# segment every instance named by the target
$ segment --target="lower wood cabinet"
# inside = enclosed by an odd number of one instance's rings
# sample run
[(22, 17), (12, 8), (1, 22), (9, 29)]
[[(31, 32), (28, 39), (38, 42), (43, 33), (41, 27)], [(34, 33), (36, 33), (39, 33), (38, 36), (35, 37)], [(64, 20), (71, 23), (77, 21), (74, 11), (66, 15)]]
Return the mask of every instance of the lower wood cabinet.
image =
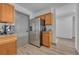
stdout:
[(50, 32), (43, 32), (42, 42), (43, 46), (45, 46), (49, 48), (51, 47), (52, 43), (52, 38), (51, 37), (52, 33)]
[[(0, 41), (1, 39), (4, 40), (2, 42), (0, 42), (1, 44), (0, 44), (0, 55), (15, 55), (16, 54), (16, 39), (14, 37), (7, 37), (7, 38), (3, 37), (0, 38)], [(3, 42), (4, 41), (4, 42)]]

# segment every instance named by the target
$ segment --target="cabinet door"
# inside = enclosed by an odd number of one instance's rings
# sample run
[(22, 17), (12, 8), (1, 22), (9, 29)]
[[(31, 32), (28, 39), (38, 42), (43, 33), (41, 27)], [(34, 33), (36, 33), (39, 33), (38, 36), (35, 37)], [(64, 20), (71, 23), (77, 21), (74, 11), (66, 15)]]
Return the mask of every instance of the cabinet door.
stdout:
[(11, 37), (10, 36), (8, 37), (4, 38), (6, 37), (1, 37), (0, 39), (4, 40), (1, 42), (0, 43), (3, 43), (1, 44), (0, 45), (0, 55), (12, 55), (16, 54), (16, 40), (15, 36)]
[(43, 37), (43, 41), (42, 41), (44, 46), (49, 47), (49, 37), (44, 35)]
[(51, 37), (50, 39), (51, 36), (50, 35), (52, 34), (48, 33), (43, 33), (42, 44), (47, 47), (50, 48), (51, 46)]
[(11, 42), (8, 44), (6, 45), (8, 46), (7, 49), (8, 52), (6, 53), (9, 55), (15, 55), (16, 53), (16, 42), (14, 41), (12, 42)]
[(52, 24), (52, 20), (51, 13), (47, 14), (45, 16), (45, 24), (48, 25)]
[(12, 23), (14, 19), (14, 7), (12, 5), (5, 3), (3, 3), (2, 6), (2, 15), (1, 22), (5, 22), (5, 23), (9, 22), (7, 23)]
[(2, 3), (0, 3), (0, 19), (1, 21), (2, 13)]
[(41, 21), (42, 20), (45, 20), (45, 16), (43, 15), (44, 16), (40, 16)]
[(0, 44), (0, 55), (6, 55), (8, 51), (7, 50), (7, 45), (6, 44), (2, 44), (1, 46)]
[(13, 39), (8, 43), (7, 44), (7, 52), (8, 50), (7, 54), (10, 55), (15, 55), (16, 53), (16, 36), (11, 36), (7, 38), (8, 40)]
[(16, 43), (15, 42), (12, 42), (8, 43), (0, 45), (0, 55), (15, 55), (16, 53)]

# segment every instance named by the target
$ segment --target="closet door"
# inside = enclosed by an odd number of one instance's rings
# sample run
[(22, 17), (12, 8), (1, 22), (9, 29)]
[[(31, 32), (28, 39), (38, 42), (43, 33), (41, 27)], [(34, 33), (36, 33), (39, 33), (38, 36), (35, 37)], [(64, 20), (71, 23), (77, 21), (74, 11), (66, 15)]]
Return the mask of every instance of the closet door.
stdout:
[(17, 46), (20, 47), (18, 46), (23, 46), (27, 44), (28, 42), (29, 33), (28, 35), (29, 31), (29, 27), (28, 26), (29, 22), (28, 24), (29, 20), (29, 16), (17, 11), (15, 13), (16, 15), (15, 16), (16, 22), (15, 20), (16, 28), (17, 40)]

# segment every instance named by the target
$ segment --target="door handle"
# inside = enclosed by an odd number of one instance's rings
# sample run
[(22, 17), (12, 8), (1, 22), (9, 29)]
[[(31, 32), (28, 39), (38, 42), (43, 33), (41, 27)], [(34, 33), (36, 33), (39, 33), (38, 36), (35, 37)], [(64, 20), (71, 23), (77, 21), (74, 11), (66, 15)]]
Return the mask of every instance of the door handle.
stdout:
[(25, 31), (28, 32), (30, 31)]

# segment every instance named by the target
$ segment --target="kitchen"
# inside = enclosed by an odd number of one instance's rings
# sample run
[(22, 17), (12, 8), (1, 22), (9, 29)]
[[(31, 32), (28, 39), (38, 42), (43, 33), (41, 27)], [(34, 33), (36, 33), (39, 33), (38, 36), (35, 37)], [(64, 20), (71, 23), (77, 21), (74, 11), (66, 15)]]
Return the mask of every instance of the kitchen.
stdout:
[[(42, 49), (47, 50), (44, 52), (48, 51), (47, 54), (57, 54), (61, 54), (57, 53), (58, 51), (58, 50), (57, 49), (55, 53), (55, 50), (53, 48), (57, 48), (56, 47), (55, 32), (56, 28), (55, 27), (56, 23), (55, 16), (55, 9), (50, 9), (49, 7), (49, 10), (45, 11), (41, 12), (43, 13), (40, 12), (40, 15), (35, 16), (34, 14), (32, 19), (31, 17), (30, 19), (29, 15), (32, 13), (30, 12), (27, 10), (27, 11), (23, 8), (18, 5), (24, 6), (21, 4), (15, 4), (3, 3), (1, 4), (0, 2), (0, 24), (1, 22), (0, 27), (0, 36), (1, 34), (0, 39), (1, 39), (0, 42), (0, 54), (3, 55), (3, 54), (6, 55), (11, 55), (22, 54), (22, 53), (26, 55), (29, 54), (33, 54), (32, 51), (33, 53), (32, 49), (31, 51), (29, 50), (34, 48), (38, 50), (42, 48)], [(37, 53), (34, 54), (46, 54), (41, 52)], [(59, 50), (61, 52), (62, 52), (61, 55), (62, 54), (66, 54), (61, 50), (61, 51)], [(51, 3), (48, 7), (50, 6), (51, 8), (52, 4)], [(61, 6), (65, 4), (59, 4)], [(51, 51), (52, 49), (54, 50), (52, 51)], [(27, 2), (26, 4), (28, 5)], [(31, 48), (28, 47), (30, 46)]]

